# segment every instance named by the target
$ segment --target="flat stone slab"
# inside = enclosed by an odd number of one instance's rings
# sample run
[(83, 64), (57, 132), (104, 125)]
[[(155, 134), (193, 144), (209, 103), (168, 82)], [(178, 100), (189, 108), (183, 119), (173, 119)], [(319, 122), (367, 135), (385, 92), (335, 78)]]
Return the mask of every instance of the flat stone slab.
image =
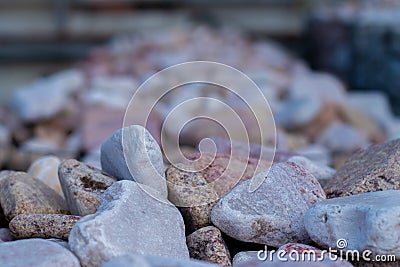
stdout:
[(303, 221), (303, 217), (309, 207), (319, 201), (325, 199), (325, 195), (320, 185), (314, 176), (303, 168), (302, 166), (292, 162), (277, 163), (272, 166), (269, 172), (263, 172), (259, 174), (264, 180), (258, 189), (253, 192), (249, 192), (249, 184), (250, 180), (240, 184), (219, 200), (212, 210), (211, 219), (215, 226), (228, 235), (240, 241), (258, 243), (264, 244), (277, 247), (287, 243), (294, 242), (309, 243), (311, 241), (305, 229)]
[(10, 221), (16, 216), (20, 214), (68, 214), (69, 212), (66, 206), (65, 200), (56, 192), (41, 181), (32, 177), (26, 173), (22, 172), (7, 171), (0, 174), (0, 202), (7, 220)]
[(74, 254), (67, 249), (53, 242), (40, 239), (28, 239), (16, 241), (0, 243), (0, 260), (1, 266), (13, 267), (40, 266), (55, 266), (76, 267), (80, 267), (79, 261)]
[(117, 180), (109, 175), (93, 167), (73, 159), (63, 160), (60, 165), (59, 170), (59, 177), (64, 194), (69, 208), (72, 214), (82, 216), (95, 213), (99, 205), (101, 196), (107, 188), (111, 186)]
[(84, 216), (73, 228), (69, 237), (69, 244), (71, 249), (79, 258), (83, 266), (99, 266), (103, 263), (115, 257), (130, 254), (143, 254), (188, 259), (189, 255), (186, 243), (184, 224), (182, 217), (177, 208), (169, 204), (156, 200), (142, 189), (153, 190), (145, 186), (141, 188), (137, 182), (123, 180), (115, 183), (102, 194), (99, 208), (95, 214)]
[(72, 228), (75, 224), (81, 217), (80, 216), (57, 214), (22, 214), (13, 218), (10, 222), (9, 227), (11, 232), (14, 237), (18, 239), (35, 237), (36, 238), (57, 238), (67, 240), (70, 232)]
[(373, 255), (396, 255), (396, 257), (400, 257), (400, 215), (400, 190), (389, 190), (385, 191), (373, 192), (344, 197), (329, 199), (317, 203), (308, 210), (304, 219), (307, 231), (314, 242), (324, 247), (339, 248), (342, 246), (344, 250), (360, 250), (358, 251), (370, 250)]

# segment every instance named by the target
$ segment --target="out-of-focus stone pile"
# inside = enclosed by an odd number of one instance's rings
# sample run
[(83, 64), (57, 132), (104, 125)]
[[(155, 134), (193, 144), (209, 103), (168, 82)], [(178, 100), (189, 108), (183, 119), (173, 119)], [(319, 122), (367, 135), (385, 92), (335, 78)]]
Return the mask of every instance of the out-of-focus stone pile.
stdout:
[(399, 48), (400, 33), (398, 25), (400, 24), (400, 1), (385, 0), (379, 1), (358, 0), (336, 2), (330, 5), (325, 0), (320, 7), (314, 9), (309, 19), (310, 53), (310, 58), (315, 67), (335, 73), (347, 81), (354, 89), (373, 90), (380, 89), (390, 96), (395, 112), (399, 114), (400, 95), (398, 91), (400, 84), (399, 75), (400, 71)]
[[(301, 61), (291, 56), (272, 43), (251, 41), (232, 31), (215, 32), (199, 28), (192, 31), (180, 31), (115, 40), (108, 49), (97, 51), (78, 69), (60, 73), (18, 90), (12, 100), (12, 109), (4, 118), (6, 146), (21, 153), (32, 152), (39, 154), (65, 152), (60, 157), (73, 157), (85, 152), (82, 161), (48, 156), (35, 160), (26, 172), (6, 170), (0, 172), (0, 263), (6, 266), (165, 267), (260, 266), (362, 266), (398, 266), (400, 255), (400, 139), (395, 139), (399, 122), (391, 113), (386, 98), (378, 92), (365, 94), (347, 92), (341, 82), (329, 74), (313, 72)], [(213, 129), (202, 122), (181, 132), (182, 152), (191, 160), (189, 169), (167, 163), (159, 146), (162, 121), (175, 106), (188, 98), (206, 96), (220, 99), (238, 109), (250, 134), (250, 142), (258, 139), (251, 135), (257, 128), (229, 95), (213, 87), (201, 86), (182, 88), (162, 99), (146, 126), (130, 125), (121, 129), (124, 110), (138, 84), (152, 73), (171, 64), (196, 59), (219, 61), (237, 67), (254, 79), (269, 101), (277, 123), (277, 151), (273, 164), (265, 158), (257, 159), (263, 149), (270, 151), (271, 134), (266, 133), (264, 146), (258, 143), (250, 143), (250, 156), (244, 153), (246, 144), (241, 140), (227, 140), (223, 131)], [(363, 258), (335, 259), (333, 253), (325, 251), (330, 249), (369, 251), (369, 258), (384, 255), (389, 262), (376, 265)], [(196, 151), (202, 137), (210, 137), (215, 143), (218, 154)], [(295, 261), (292, 256), (311, 251), (317, 258)], [(196, 115), (197, 110), (213, 106), (192, 106), (183, 111), (183, 116)], [(250, 192), (249, 187), (254, 179), (261, 179), (258, 189)], [(143, 98), (143, 102), (152, 101), (155, 93), (150, 90)], [(139, 122), (144, 113), (138, 105), (134, 110)], [(174, 125), (168, 124), (166, 131), (175, 132)], [(215, 108), (216, 117), (226, 115)], [(231, 178), (236, 176), (240, 178), (234, 185)], [(265, 246), (278, 252), (263, 251)], [(237, 154), (229, 155), (234, 146)], [(257, 98), (251, 104), (257, 107)], [(129, 123), (135, 124), (135, 116)]]
[[(73, 158), (83, 155), (86, 162), (99, 167), (99, 147), (103, 140), (121, 127), (125, 110), (133, 93), (144, 80), (159, 70), (177, 63), (193, 60), (207, 60), (225, 63), (241, 70), (256, 82), (269, 102), (275, 117), (278, 129), (277, 150), (296, 153), (335, 167), (339, 166), (349, 154), (372, 143), (385, 141), (397, 136), (400, 123), (391, 113), (387, 98), (379, 92), (360, 93), (348, 92), (340, 81), (330, 74), (311, 71), (303, 61), (294, 57), (268, 40), (252, 41), (234, 31), (212, 31), (205, 28), (187, 29), (164, 33), (150, 33), (115, 39), (108, 47), (96, 49), (78, 68), (61, 72), (34, 82), (16, 90), (11, 100), (10, 109), (0, 109), (0, 165), (13, 169), (25, 170), (34, 158), (46, 154), (54, 154), (60, 157)], [(236, 105), (224, 90), (199, 85), (179, 90), (163, 98), (153, 111), (146, 126), (159, 143), (162, 120), (176, 105), (187, 99), (199, 96), (207, 96), (219, 99), (232, 106)], [(209, 136), (225, 136), (223, 132), (200, 122), (185, 130), (181, 134), (182, 145), (196, 147), (200, 139)], [(239, 113), (250, 135), (256, 126), (246, 112)], [(145, 116), (142, 106), (136, 106), (133, 124)], [(152, 101), (153, 92), (149, 91), (143, 102)], [(184, 113), (193, 114), (203, 107), (194, 107)], [(216, 117), (225, 115), (221, 111), (215, 110)]]

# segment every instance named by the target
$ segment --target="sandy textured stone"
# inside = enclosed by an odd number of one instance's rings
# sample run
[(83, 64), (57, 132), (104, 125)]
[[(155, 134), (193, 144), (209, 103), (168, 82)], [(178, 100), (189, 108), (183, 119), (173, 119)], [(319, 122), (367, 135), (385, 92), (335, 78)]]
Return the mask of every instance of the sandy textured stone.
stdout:
[(295, 156), (288, 159), (288, 162), (292, 162), (301, 165), (317, 179), (319, 183), (323, 186), (332, 178), (336, 171), (328, 166), (318, 165), (306, 158), (301, 156)]
[(382, 144), (373, 145), (366, 149), (354, 153), (336, 173), (326, 186), (324, 188), (328, 198), (333, 197), (345, 196), (369, 192), (385, 190), (400, 190), (400, 165), (398, 160), (400, 156), (400, 139), (396, 139)]
[(231, 266), (231, 260), (229, 251), (222, 237), (220, 230), (217, 228), (212, 226), (208, 226), (200, 229), (187, 236), (187, 243), (189, 251), (190, 257), (194, 259), (201, 260), (220, 265), (225, 266)]
[(373, 192), (344, 197), (330, 199), (317, 203), (309, 209), (304, 219), (307, 231), (312, 239), (318, 244), (325, 248), (330, 247), (334, 248), (338, 247), (337, 240), (341, 239), (345, 239), (347, 243), (346, 249), (351, 250), (355, 249), (361, 251), (368, 249), (375, 255), (382, 254), (388, 255), (392, 254), (400, 257), (400, 230), (398, 226), (400, 223), (400, 190), (389, 190), (385, 191)]
[(216, 267), (219, 265), (210, 264), (205, 262), (194, 260), (186, 260), (171, 258), (160, 257), (156, 256), (136, 255), (124, 255), (126, 256), (117, 257), (100, 266), (102, 267)]
[(133, 125), (123, 128), (117, 131), (101, 145), (101, 160), (102, 170), (121, 180), (122, 179), (133, 180), (150, 187), (158, 191), (163, 199), (167, 199), (167, 185), (165, 180), (163, 159), (159, 145), (149, 132), (143, 127), (139, 125)]
[(173, 206), (157, 200), (142, 189), (153, 190), (147, 186), (142, 188), (136, 182), (124, 180), (115, 183), (102, 194), (99, 208), (96, 213), (83, 217), (73, 228), (69, 237), (69, 244), (72, 250), (79, 258), (83, 266), (98, 266), (114, 257), (130, 254), (142, 254), (180, 258), (190, 258), (186, 244), (184, 225), (182, 217), (178, 210)]
[(57, 238), (67, 240), (70, 232), (75, 223), (81, 218), (80, 216), (57, 214), (22, 214), (13, 218), (10, 222), (9, 227), (11, 232), (14, 237), (18, 239), (35, 237), (36, 238)]
[(63, 194), (59, 180), (58, 173), (58, 169), (61, 161), (58, 157), (52, 156), (44, 156), (34, 161), (31, 165), (28, 170), (28, 174), (40, 180), (50, 187), (63, 197)]
[(13, 241), (14, 239), (14, 238), (11, 234), (9, 229), (7, 228), (0, 228), (0, 243), (4, 242)]
[(24, 240), (20, 240), (11, 242), (0, 243), (0, 262), (2, 266), (13, 267), (19, 267), (34, 266), (40, 267), (55, 266), (76, 267), (80, 267), (80, 264), (76, 256), (67, 249), (53, 242), (40, 239), (28, 239)]
[(62, 162), (59, 168), (59, 176), (61, 185), (69, 208), (72, 214), (83, 216), (89, 214), (95, 213), (100, 202), (100, 197), (108, 187), (110, 187), (116, 180), (116, 179), (105, 173), (95, 168), (73, 159), (69, 159)]
[(16, 216), (20, 214), (69, 214), (68, 208), (67, 210), (65, 200), (52, 189), (39, 180), (23, 172), (17, 172), (9, 171), (0, 173), (0, 202), (7, 220), (9, 221)]
[(321, 200), (325, 199), (325, 195), (321, 187), (315, 177), (307, 171), (300, 165), (290, 162), (286, 162), (273, 165), (269, 173), (265, 172), (260, 173), (261, 178), (265, 178), (263, 182), (257, 190), (253, 192), (249, 192), (249, 181), (245, 181), (237, 186), (226, 195), (219, 200), (212, 210), (211, 219), (215, 226), (225, 233), (234, 238), (243, 241), (265, 244), (277, 247), (286, 243), (293, 242), (309, 243), (311, 241), (305, 229), (303, 221), (303, 217), (310, 206)]
[[(188, 154), (186, 158), (192, 161), (188, 166), (179, 164), (169, 167), (166, 172), (166, 177), (168, 182), (169, 198), (172, 202), (178, 206), (183, 216), (188, 234), (196, 230), (211, 224), (210, 216), (212, 208), (217, 200), (231, 190), (235, 185), (252, 177), (254, 174), (266, 169), (271, 165), (265, 161), (259, 161), (255, 159), (232, 156), (224, 154), (216, 154), (215, 157), (209, 153), (203, 153), (201, 159), (199, 153)], [(187, 170), (200, 170), (195, 172)]]

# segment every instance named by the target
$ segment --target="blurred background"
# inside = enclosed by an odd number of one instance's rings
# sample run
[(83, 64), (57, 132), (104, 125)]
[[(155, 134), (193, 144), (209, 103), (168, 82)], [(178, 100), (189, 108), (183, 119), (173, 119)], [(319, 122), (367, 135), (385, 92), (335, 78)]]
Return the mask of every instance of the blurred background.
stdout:
[[(396, 137), (399, 124), (396, 115), (400, 114), (400, 2), (395, 0), (320, 1), (314, 0), (119, 0), (17, 0), (0, 1), (0, 167), (24, 170), (28, 168), (32, 161), (43, 155), (52, 154), (62, 157), (75, 157), (99, 167), (99, 147), (102, 141), (122, 125), (123, 112), (129, 98), (138, 85), (155, 72), (171, 65), (189, 60), (210, 60), (225, 63), (238, 68), (255, 80), (272, 100), (281, 136), (278, 146), (281, 150), (296, 153), (322, 153), (327, 160), (322, 163), (337, 167), (352, 152), (367, 145)], [(154, 115), (148, 126), (156, 137), (162, 120), (174, 101), (168, 98)], [(317, 101), (303, 96), (319, 90), (321, 96)], [(189, 149), (196, 147), (197, 138), (181, 144)], [(340, 144), (334, 142), (338, 135), (343, 134)], [(284, 114), (289, 108), (291, 116)], [(295, 113), (305, 115), (299, 119)]]

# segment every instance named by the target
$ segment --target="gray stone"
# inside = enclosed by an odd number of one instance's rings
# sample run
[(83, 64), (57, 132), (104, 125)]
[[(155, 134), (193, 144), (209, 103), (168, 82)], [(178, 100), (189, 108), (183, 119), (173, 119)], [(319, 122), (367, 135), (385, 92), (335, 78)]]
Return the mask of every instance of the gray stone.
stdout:
[(292, 162), (273, 164), (270, 170), (259, 174), (264, 180), (260, 187), (254, 192), (249, 191), (249, 181), (245, 181), (237, 186), (226, 195), (219, 200), (212, 210), (211, 219), (215, 226), (230, 236), (241, 241), (265, 244), (277, 247), (290, 242), (296, 242), (309, 243), (311, 241), (305, 229), (303, 221), (303, 217), (309, 207), (318, 201), (325, 199), (325, 195), (321, 187), (316, 178), (300, 165)]
[(72, 214), (82, 216), (89, 214), (95, 213), (100, 202), (100, 198), (104, 191), (114, 183), (116, 179), (105, 173), (95, 168), (73, 159), (64, 160), (59, 167), (58, 173), (61, 185), (69, 208)]
[(150, 187), (158, 191), (163, 199), (167, 199), (167, 184), (165, 180), (163, 159), (159, 145), (149, 132), (144, 127), (137, 125), (131, 125), (131, 126), (123, 128), (114, 133), (111, 137), (104, 142), (101, 147), (101, 160), (102, 170), (121, 180), (122, 179), (132, 180)]
[(329, 150), (328, 149), (321, 145), (315, 144), (311, 144), (304, 146), (296, 150), (295, 153), (301, 156), (303, 156), (309, 159), (315, 163), (321, 165), (331, 165), (332, 161), (332, 158)]
[(232, 266), (235, 267), (242, 263), (258, 261), (258, 251), (243, 251), (238, 253), (234, 256), (234, 257), (232, 261)]
[(10, 221), (9, 226), (11, 232), (14, 237), (19, 239), (24, 238), (57, 238), (67, 240), (70, 232), (75, 223), (80, 219), (80, 216), (69, 215), (59, 214), (20, 214), (15, 217)]
[(14, 239), (14, 238), (11, 234), (9, 229), (7, 228), (0, 228), (0, 243), (5, 242), (13, 241)]
[(392, 254), (400, 257), (400, 229), (397, 227), (400, 223), (400, 190), (389, 190), (385, 191), (373, 192), (325, 200), (317, 203), (308, 210), (304, 220), (307, 231), (312, 239), (318, 244), (324, 247), (339, 248), (342, 244), (337, 241), (340, 239), (345, 239), (347, 244), (344, 249), (361, 251), (369, 249), (375, 255), (387, 255)]
[(171, 258), (166, 258), (157, 256), (135, 255), (127, 255), (123, 256), (117, 257), (100, 266), (102, 267), (216, 267), (219, 265), (210, 264), (205, 262), (194, 260), (186, 260)]
[(95, 214), (84, 216), (73, 228), (69, 237), (69, 244), (72, 250), (79, 258), (83, 266), (98, 266), (114, 257), (130, 254), (145, 254), (178, 258), (188, 258), (189, 254), (186, 244), (184, 224), (181, 214), (174, 206), (157, 200), (147, 193), (152, 189), (132, 181), (123, 180), (115, 183), (105, 191), (101, 198), (100, 206)]
[(9, 221), (16, 216), (20, 214), (68, 214), (69, 212), (64, 199), (52, 189), (39, 180), (23, 172), (6, 171), (0, 173), (0, 202), (4, 212), (5, 217)]
[(318, 165), (306, 158), (301, 156), (293, 156), (286, 161), (296, 163), (300, 165), (301, 165), (317, 179), (319, 183), (323, 186), (332, 178), (336, 171), (328, 166)]
[(0, 243), (0, 261), (2, 266), (13, 267), (22, 267), (31, 266), (40, 267), (55, 266), (76, 267), (80, 267), (80, 264), (75, 255), (65, 248), (53, 242), (40, 239), (28, 239), (16, 241)]
[(348, 152), (350, 153), (363, 148), (367, 147), (369, 144), (366, 134), (360, 131), (354, 127), (350, 125), (344, 123), (334, 122), (327, 127), (320, 135), (315, 142), (324, 146), (334, 152)]

